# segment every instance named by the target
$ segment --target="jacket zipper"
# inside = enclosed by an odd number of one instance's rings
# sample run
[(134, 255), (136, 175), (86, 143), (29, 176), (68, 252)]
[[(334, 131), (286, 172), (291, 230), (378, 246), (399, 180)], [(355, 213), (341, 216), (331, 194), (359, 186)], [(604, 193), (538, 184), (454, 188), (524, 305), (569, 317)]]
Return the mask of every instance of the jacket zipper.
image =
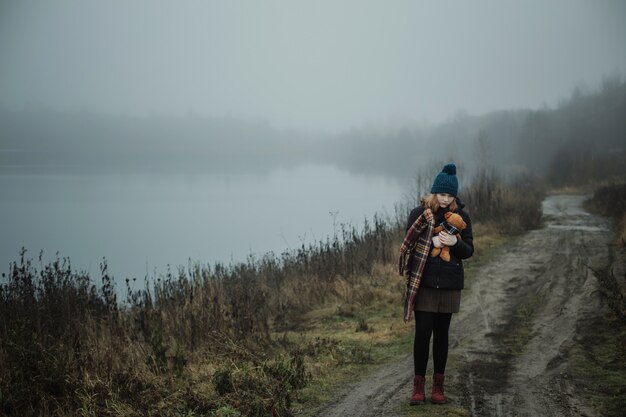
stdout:
[(438, 266), (437, 281), (436, 288), (439, 289), (439, 285), (441, 273), (441, 258), (438, 258)]

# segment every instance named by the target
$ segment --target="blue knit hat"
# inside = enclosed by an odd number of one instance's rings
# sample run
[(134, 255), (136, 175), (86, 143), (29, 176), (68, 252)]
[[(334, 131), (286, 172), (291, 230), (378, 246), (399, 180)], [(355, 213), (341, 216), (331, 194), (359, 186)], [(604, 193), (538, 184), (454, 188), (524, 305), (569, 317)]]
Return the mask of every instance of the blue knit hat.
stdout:
[(441, 172), (437, 176), (434, 181), (431, 189), (431, 193), (435, 194), (440, 193), (446, 193), (451, 195), (457, 198), (458, 188), (458, 181), (456, 175), (456, 168), (455, 164), (451, 163), (444, 166)]

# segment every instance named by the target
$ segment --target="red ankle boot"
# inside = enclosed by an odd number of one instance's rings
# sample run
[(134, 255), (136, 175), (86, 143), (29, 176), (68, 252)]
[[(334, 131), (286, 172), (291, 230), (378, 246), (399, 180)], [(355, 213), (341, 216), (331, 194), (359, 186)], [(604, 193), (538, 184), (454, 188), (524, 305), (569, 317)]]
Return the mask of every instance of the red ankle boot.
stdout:
[(423, 404), (425, 400), (425, 390), (424, 386), (425, 384), (425, 380), (424, 376), (419, 375), (415, 375), (413, 383), (413, 389), (410, 401), (410, 405), (414, 405)]
[(431, 396), (431, 402), (437, 404), (442, 404), (446, 403), (446, 400), (444, 392), (444, 374), (434, 374), (433, 379), (432, 391)]

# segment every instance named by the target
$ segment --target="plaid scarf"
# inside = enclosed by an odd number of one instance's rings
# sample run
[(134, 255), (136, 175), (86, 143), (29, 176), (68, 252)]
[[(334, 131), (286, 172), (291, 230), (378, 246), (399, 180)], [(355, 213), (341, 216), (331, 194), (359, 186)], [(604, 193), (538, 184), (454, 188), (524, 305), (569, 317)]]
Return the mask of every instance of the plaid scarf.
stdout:
[(434, 226), (434, 217), (431, 209), (425, 209), (408, 230), (400, 248), (399, 265), (399, 274), (407, 276), (407, 287), (405, 295), (404, 308), (404, 318), (405, 322), (411, 321), (414, 303), (420, 283), (424, 267), (429, 254), (430, 247)]
[(442, 228), (449, 234), (452, 235), (454, 235), (460, 232), (456, 227), (446, 221), (445, 221), (441, 223)]

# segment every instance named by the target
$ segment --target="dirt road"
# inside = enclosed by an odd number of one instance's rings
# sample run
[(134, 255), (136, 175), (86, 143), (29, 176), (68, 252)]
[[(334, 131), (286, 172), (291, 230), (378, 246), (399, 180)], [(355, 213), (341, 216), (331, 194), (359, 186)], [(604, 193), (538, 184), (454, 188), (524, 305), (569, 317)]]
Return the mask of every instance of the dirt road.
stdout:
[[(480, 269), (463, 294), (461, 312), (453, 317), (451, 328), (450, 355), (457, 363), (455, 372), (448, 375), (450, 401), (466, 410), (473, 416), (594, 416), (593, 412), (578, 402), (566, 370), (567, 362), (564, 352), (577, 334), (577, 324), (584, 318), (599, 313), (598, 281), (587, 266), (607, 261), (608, 224), (602, 219), (588, 214), (581, 208), (584, 196), (556, 195), (547, 198), (543, 203), (544, 227), (513, 240), (497, 254), (492, 262)], [(321, 409), (318, 416), (399, 416), (398, 404), (408, 401), (412, 376), (412, 358), (409, 354), (359, 383), (347, 388), (337, 401)]]

